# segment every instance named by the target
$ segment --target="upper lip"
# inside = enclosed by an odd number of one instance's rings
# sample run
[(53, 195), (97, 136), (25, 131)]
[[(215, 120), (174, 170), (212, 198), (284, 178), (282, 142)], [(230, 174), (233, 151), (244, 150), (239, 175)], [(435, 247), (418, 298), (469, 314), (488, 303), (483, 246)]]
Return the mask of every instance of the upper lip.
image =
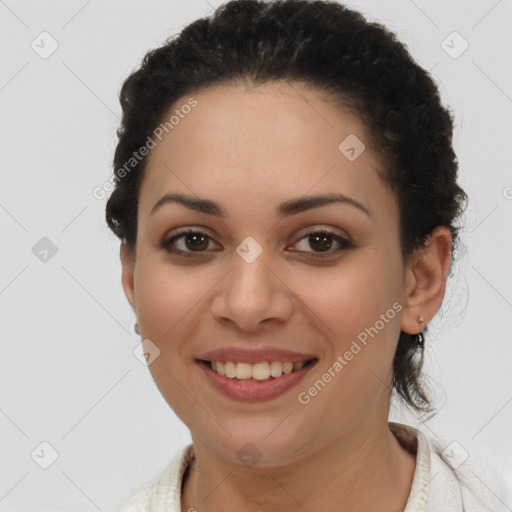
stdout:
[(317, 357), (313, 354), (304, 354), (292, 351), (280, 349), (273, 347), (265, 347), (257, 349), (251, 349), (239, 347), (223, 347), (207, 352), (197, 358), (201, 360), (226, 362), (228, 361), (254, 364), (260, 362), (271, 362), (275, 361), (290, 362), (304, 362)]

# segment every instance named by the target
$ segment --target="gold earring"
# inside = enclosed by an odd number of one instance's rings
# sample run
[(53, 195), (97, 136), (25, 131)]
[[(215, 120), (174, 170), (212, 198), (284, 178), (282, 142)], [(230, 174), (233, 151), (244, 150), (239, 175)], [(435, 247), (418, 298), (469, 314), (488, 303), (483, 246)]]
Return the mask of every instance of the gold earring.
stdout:
[[(420, 333), (413, 335), (413, 341), (416, 346), (420, 348), (424, 348), (424, 338), (421, 332)], [(424, 318), (421, 314), (417, 320), (417, 323), (420, 324), (424, 322)]]

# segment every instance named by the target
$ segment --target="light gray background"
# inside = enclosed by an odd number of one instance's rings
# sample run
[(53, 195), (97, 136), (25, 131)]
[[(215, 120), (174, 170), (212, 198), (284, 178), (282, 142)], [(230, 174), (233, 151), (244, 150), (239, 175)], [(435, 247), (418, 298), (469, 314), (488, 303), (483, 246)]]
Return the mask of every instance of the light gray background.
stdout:
[[(0, 511), (108, 510), (126, 500), (143, 482), (159, 474), (179, 446), (190, 441), (188, 429), (176, 418), (157, 390), (148, 371), (132, 354), (140, 339), (133, 333), (134, 316), (121, 289), (118, 242), (104, 224), (105, 200), (95, 200), (91, 191), (109, 178), (120, 112), (117, 96), (122, 81), (148, 51), (197, 17), (206, 15), (222, 2), (212, 0), (132, 1), (0, 1), (0, 29), (3, 38), (0, 77), (1, 156), (0, 219), (2, 242), (0, 273), (1, 340), (0, 433)], [(512, 254), (512, 172), (510, 150), (512, 135), (511, 0), (459, 1), (394, 0), (346, 2), (394, 30), (423, 67), (432, 71), (444, 100), (456, 113), (455, 146), (461, 169), (460, 182), (471, 197), (462, 234), (464, 245), (450, 281), (442, 309), (430, 326), (425, 366), (443, 410), (422, 428), (427, 434), (458, 442), (471, 453), (480, 453), (503, 471), (511, 468), (512, 385), (511, 380)], [(440, 45), (455, 30), (470, 44), (464, 53), (454, 60)], [(30, 46), (46, 30), (60, 45), (48, 59), (41, 58)], [(42, 263), (31, 250), (42, 237), (48, 237), (59, 251)], [(44, 440), (58, 452), (58, 459), (46, 470), (37, 464), (52, 455)], [(392, 418), (415, 424), (411, 414), (394, 410)], [(462, 41), (445, 42), (457, 52)]]

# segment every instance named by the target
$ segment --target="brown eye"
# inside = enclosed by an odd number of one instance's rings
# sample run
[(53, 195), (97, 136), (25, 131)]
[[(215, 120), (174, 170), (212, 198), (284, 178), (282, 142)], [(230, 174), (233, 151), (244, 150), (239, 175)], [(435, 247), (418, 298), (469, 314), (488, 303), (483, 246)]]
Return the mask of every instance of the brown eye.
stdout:
[(334, 238), (329, 235), (324, 233), (317, 233), (309, 235), (309, 243), (312, 248), (317, 248), (320, 252), (328, 251), (332, 245), (332, 238)]
[(200, 231), (189, 230), (174, 236), (163, 241), (161, 245), (162, 248), (171, 253), (187, 256), (192, 255), (191, 253), (203, 254), (208, 248), (212, 239), (206, 234)]
[(207, 237), (200, 233), (192, 233), (184, 235), (184, 239), (186, 247), (195, 250), (205, 250), (208, 246), (208, 237)]
[[(170, 253), (185, 257), (204, 255), (209, 251), (210, 243), (214, 240), (205, 233), (195, 230), (189, 230), (163, 240), (160, 247)], [(350, 241), (334, 233), (326, 231), (314, 231), (304, 236), (297, 244), (304, 243), (314, 251), (300, 250), (297, 252), (307, 252), (309, 258), (324, 258), (338, 253), (344, 250), (355, 247)]]
[[(305, 252), (309, 253), (308, 257), (315, 258), (321, 258), (341, 252), (341, 251), (355, 247), (350, 241), (334, 233), (326, 231), (315, 231), (308, 234), (299, 241), (296, 245), (306, 241), (306, 245), (313, 249), (313, 251), (297, 251), (300, 252)], [(333, 250), (329, 250), (334, 246), (338, 245), (338, 247)], [(321, 253), (326, 253), (325, 256)]]

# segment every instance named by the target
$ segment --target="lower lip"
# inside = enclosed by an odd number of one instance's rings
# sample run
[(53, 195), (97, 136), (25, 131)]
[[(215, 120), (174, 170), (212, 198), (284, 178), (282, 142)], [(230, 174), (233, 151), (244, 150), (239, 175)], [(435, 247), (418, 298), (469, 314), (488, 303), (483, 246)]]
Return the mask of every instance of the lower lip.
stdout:
[(270, 379), (266, 381), (247, 381), (229, 378), (222, 376), (215, 372), (205, 363), (198, 361), (198, 363), (205, 375), (213, 387), (229, 398), (234, 400), (247, 402), (266, 401), (277, 397), (285, 393), (295, 386), (299, 384), (308, 372), (314, 367), (318, 360), (316, 360), (299, 370), (288, 374), (284, 374), (280, 377)]

